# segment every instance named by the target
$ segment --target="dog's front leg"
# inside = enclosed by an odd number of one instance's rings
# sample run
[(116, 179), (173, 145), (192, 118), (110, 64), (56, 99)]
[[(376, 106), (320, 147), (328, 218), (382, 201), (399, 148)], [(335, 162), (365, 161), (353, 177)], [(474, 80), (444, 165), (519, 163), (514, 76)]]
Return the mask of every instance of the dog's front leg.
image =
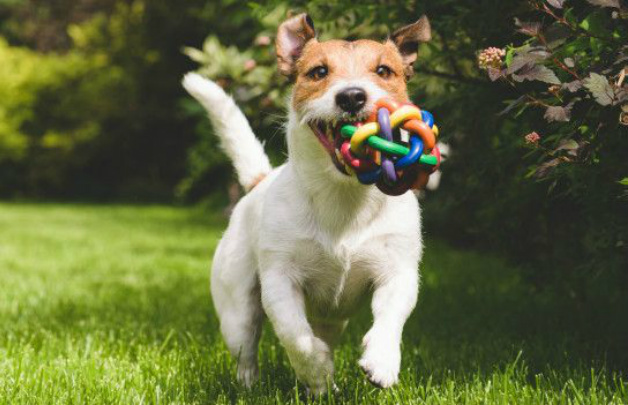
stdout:
[(418, 272), (415, 266), (401, 271), (397, 270), (388, 272), (376, 279), (372, 302), (372, 307), (374, 322), (371, 328), (363, 340), (364, 352), (359, 362), (360, 366), (373, 384), (383, 388), (387, 388), (397, 383), (401, 358), (401, 341), (403, 326), (415, 306), (418, 293)]
[(274, 328), (275, 332), (288, 354), (291, 363), (297, 375), (298, 379), (305, 383), (314, 394), (321, 394), (327, 392), (328, 384), (332, 384), (333, 368), (333, 357), (329, 347), (324, 341), (315, 336), (306, 316), (304, 295), (301, 287), (293, 279), (294, 275), (285, 270), (290, 267), (276, 264), (269, 268), (262, 270), (260, 274), (263, 307)]

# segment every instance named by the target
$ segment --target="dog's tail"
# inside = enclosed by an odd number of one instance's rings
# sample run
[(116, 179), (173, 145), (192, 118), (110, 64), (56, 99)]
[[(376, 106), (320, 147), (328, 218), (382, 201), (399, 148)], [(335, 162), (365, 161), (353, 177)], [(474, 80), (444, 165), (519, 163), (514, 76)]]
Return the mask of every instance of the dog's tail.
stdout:
[(256, 138), (246, 118), (230, 96), (226, 94), (222, 88), (215, 83), (195, 73), (187, 73), (183, 80), (183, 86), (207, 111), (223, 150), (233, 162), (240, 184), (248, 191), (254, 187), (271, 171), (272, 167), (260, 141)]

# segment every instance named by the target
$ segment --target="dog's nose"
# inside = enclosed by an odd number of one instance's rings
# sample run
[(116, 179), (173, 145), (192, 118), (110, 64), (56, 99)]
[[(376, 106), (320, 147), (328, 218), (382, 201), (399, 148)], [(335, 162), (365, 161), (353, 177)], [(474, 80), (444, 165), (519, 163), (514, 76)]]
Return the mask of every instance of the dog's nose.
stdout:
[(343, 90), (336, 95), (336, 104), (344, 111), (350, 113), (355, 113), (359, 111), (363, 108), (366, 103), (367, 97), (366, 93), (363, 89), (356, 87), (351, 87)]

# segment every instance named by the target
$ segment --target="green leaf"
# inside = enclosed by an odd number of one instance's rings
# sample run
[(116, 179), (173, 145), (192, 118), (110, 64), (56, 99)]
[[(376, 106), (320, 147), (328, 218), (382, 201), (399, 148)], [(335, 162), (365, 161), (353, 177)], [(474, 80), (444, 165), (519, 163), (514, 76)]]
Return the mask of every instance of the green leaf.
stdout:
[(601, 11), (597, 11), (590, 14), (580, 23), (580, 27), (585, 30), (596, 36), (601, 37), (605, 37), (610, 35), (609, 29), (608, 29), (610, 21), (605, 12)]
[(618, 182), (620, 184), (626, 186), (628, 186), (628, 177), (627, 177), (625, 178), (624, 178)]
[(505, 58), (505, 63), (507, 67), (509, 67), (513, 60), (515, 52), (515, 48), (511, 47), (510, 46), (507, 50), (507, 52)]

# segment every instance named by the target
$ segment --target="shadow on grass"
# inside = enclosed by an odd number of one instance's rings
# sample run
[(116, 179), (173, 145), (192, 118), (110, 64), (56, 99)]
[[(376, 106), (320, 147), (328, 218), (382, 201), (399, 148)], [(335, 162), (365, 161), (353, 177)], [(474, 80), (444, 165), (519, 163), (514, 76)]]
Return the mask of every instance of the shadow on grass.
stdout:
[(498, 259), (484, 257), (476, 253), (453, 251), (444, 245), (436, 243), (428, 247), (424, 265), (423, 282), (418, 306), (409, 322), (404, 336), (406, 344), (425, 348), (431, 366), (445, 367), (460, 371), (475, 369), (484, 370), (510, 362), (521, 353), (526, 363), (533, 371), (571, 366), (602, 367), (613, 370), (628, 370), (628, 297), (611, 294), (610, 286), (591, 283), (591, 300), (585, 303), (563, 293), (564, 289), (550, 286), (540, 292), (522, 278), (522, 272)]

